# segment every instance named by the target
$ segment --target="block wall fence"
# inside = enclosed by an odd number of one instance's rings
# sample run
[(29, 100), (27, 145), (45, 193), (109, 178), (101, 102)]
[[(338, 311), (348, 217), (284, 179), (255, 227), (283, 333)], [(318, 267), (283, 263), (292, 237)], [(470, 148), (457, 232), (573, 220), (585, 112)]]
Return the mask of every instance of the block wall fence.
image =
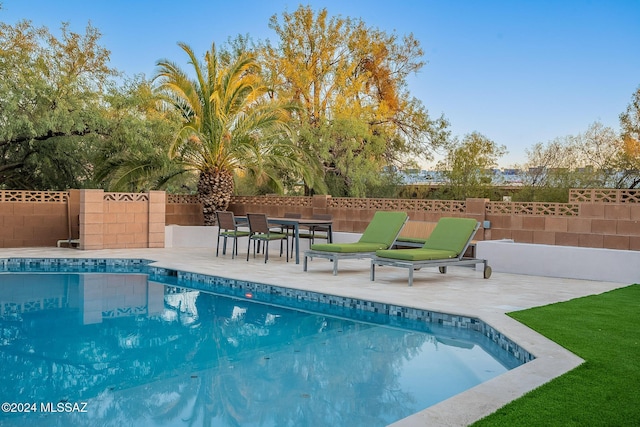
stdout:
[(79, 239), (79, 249), (164, 248), (164, 235), (166, 196), (163, 191), (154, 191), (147, 193), (111, 193), (100, 190), (71, 190), (67, 192), (13, 191), (0, 191), (0, 247), (38, 247), (55, 246), (59, 240)]
[[(435, 221), (444, 216), (470, 217), (480, 221), (483, 226), (475, 237), (479, 240), (511, 239), (517, 242), (630, 250), (640, 250), (640, 190), (586, 189), (575, 189), (570, 192), (570, 203), (492, 202), (486, 199), (469, 199), (461, 201), (409, 199), (335, 198), (328, 196), (297, 197), (279, 196), (233, 196), (229, 209), (237, 215), (243, 215), (249, 212), (261, 212), (271, 216), (284, 216), (285, 212), (301, 213), (304, 218), (316, 214), (332, 214), (334, 221), (334, 230), (342, 232), (362, 232), (377, 210), (397, 210), (407, 212), (411, 220)], [(100, 190), (72, 190), (65, 192), (13, 191), (1, 190), (0, 195), (0, 247), (30, 247), (55, 246), (58, 240), (71, 238), (80, 240), (79, 249), (92, 249), (164, 247), (164, 226), (173, 224), (182, 226), (203, 225), (202, 208), (194, 195), (167, 195), (162, 190), (145, 193), (111, 193)]]
[[(229, 209), (237, 215), (243, 215), (249, 212), (260, 212), (272, 216), (283, 216), (285, 212), (301, 213), (303, 217), (310, 217), (315, 214), (332, 214), (334, 221), (334, 230), (345, 232), (362, 232), (377, 210), (395, 210), (407, 212), (411, 220), (426, 221), (436, 221), (442, 216), (469, 217), (478, 220), (483, 225), (475, 236), (479, 240), (511, 239), (516, 242), (629, 250), (640, 250), (640, 190), (592, 189), (571, 189), (569, 203), (516, 202), (492, 202), (487, 199), (469, 199), (462, 201), (414, 199), (336, 198), (329, 196), (297, 197), (267, 196), (233, 196)], [(196, 217), (202, 210), (195, 196), (178, 196), (168, 195), (167, 224), (190, 225), (202, 225), (201, 219)]]

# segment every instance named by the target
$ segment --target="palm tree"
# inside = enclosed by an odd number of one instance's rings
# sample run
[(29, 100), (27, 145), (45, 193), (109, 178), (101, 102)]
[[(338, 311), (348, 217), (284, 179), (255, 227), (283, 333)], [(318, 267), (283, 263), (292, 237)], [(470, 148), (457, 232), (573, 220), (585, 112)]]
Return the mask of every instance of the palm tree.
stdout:
[(308, 159), (312, 157), (303, 152), (291, 141), (290, 130), (287, 124), (291, 108), (268, 96), (269, 91), (261, 81), (257, 62), (254, 56), (243, 51), (235, 55), (218, 55), (214, 44), (205, 55), (204, 63), (198, 61), (192, 49), (184, 43), (179, 43), (180, 47), (187, 53), (195, 78), (191, 78), (174, 62), (163, 60), (157, 62), (158, 72), (155, 78), (159, 83), (158, 89), (182, 116), (182, 125), (169, 151), (170, 157), (199, 172), (197, 191), (204, 210), (205, 225), (214, 225), (215, 211), (227, 208), (234, 190), (234, 174), (252, 175), (258, 184), (269, 183), (277, 191), (283, 190), (279, 178), (283, 171), (297, 174), (308, 182), (314, 182), (313, 177), (317, 170)]

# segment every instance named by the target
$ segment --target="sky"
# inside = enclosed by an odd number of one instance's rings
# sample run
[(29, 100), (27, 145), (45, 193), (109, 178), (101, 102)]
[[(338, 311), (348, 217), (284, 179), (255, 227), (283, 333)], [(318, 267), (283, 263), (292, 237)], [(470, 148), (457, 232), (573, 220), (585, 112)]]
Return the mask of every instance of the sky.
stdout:
[(270, 17), (294, 12), (300, 4), (309, 5), (315, 10), (326, 8), (329, 15), (361, 19), (367, 26), (400, 36), (413, 34), (423, 47), (426, 65), (408, 80), (410, 95), (420, 100), (433, 117), (443, 116), (449, 121), (452, 134), (460, 139), (472, 132), (477, 132), (507, 148), (508, 152), (500, 161), (500, 166), (509, 167), (526, 162), (526, 150), (554, 139), (585, 132), (592, 123), (599, 122), (619, 132), (619, 115), (625, 111), (640, 83), (640, 0), (312, 0), (305, 2), (281, 0), (173, 0), (1, 0), (0, 21), (10, 24), (26, 19), (38, 26), (45, 26), (58, 36), (61, 22), (67, 22), (72, 31), (82, 33), (89, 22), (103, 34), (102, 45), (111, 51), (111, 66), (130, 76), (141, 74), (152, 78), (157, 60), (169, 59), (187, 67), (186, 56), (176, 44), (184, 41), (202, 56), (212, 43), (221, 44), (239, 34), (248, 35), (255, 41), (279, 41), (269, 26)]

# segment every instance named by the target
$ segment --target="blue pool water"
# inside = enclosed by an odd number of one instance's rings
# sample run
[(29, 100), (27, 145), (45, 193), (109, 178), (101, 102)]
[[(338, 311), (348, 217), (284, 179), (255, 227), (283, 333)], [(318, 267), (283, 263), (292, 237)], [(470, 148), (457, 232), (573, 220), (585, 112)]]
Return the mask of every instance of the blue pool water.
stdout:
[(254, 301), (261, 296), (247, 291), (234, 296), (216, 294), (186, 287), (184, 281), (170, 276), (148, 278), (147, 274), (0, 273), (0, 401), (11, 404), (0, 413), (0, 425), (22, 426), (57, 425), (92, 426), (385, 426), (496, 376), (522, 363), (479, 333), (406, 319), (389, 320), (389, 316), (367, 314), (365, 322), (347, 316), (303, 311)]

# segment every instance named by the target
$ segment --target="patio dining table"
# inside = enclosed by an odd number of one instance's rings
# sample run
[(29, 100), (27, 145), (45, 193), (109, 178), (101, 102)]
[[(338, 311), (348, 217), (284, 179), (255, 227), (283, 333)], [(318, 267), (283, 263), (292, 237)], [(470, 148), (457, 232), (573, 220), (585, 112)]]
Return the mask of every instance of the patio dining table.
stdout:
[[(295, 260), (296, 264), (300, 264), (300, 252), (299, 248), (300, 232), (300, 226), (312, 228), (313, 227), (326, 227), (328, 231), (327, 236), (328, 243), (333, 243), (332, 228), (333, 221), (331, 220), (306, 218), (295, 218), (273, 217), (268, 216), (267, 219), (269, 223), (274, 225), (292, 227), (294, 232), (295, 250)], [(236, 216), (235, 218), (239, 225), (247, 225), (247, 216)]]

